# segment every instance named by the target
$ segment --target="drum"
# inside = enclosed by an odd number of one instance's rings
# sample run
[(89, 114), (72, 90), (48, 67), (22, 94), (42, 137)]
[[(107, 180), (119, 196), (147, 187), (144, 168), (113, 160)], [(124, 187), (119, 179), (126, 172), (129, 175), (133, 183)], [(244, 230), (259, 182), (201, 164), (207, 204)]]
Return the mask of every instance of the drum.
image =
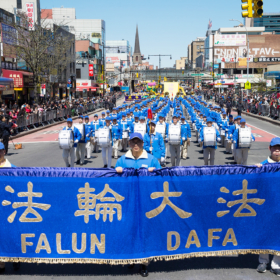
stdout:
[(98, 139), (99, 135), (99, 130), (96, 130), (95, 133), (95, 138)]
[(135, 124), (134, 128), (134, 132), (136, 133), (140, 133), (144, 139), (144, 135), (146, 134), (146, 124), (138, 123), (136, 124)]
[(204, 140), (204, 146), (215, 146), (216, 144), (216, 129), (213, 127), (205, 127), (203, 128)]
[(63, 130), (59, 132), (58, 143), (59, 141), (59, 147), (62, 149), (71, 149), (73, 147), (74, 141), (74, 135), (72, 130)]
[(165, 139), (166, 129), (166, 124), (161, 125), (163, 124), (157, 124), (155, 130), (157, 132), (161, 134), (163, 138), (164, 139)]
[(124, 139), (129, 138), (128, 133), (128, 131), (123, 131), (122, 134), (122, 138)]
[(238, 134), (238, 146), (241, 148), (250, 148), (252, 141), (251, 133), (251, 129), (250, 127), (247, 127), (243, 128), (239, 128)]
[(110, 146), (111, 136), (110, 129), (106, 128), (101, 128), (99, 129), (98, 138), (98, 144), (102, 147), (108, 147)]
[(220, 131), (220, 135), (223, 136), (225, 136), (225, 130), (221, 129)]
[(83, 124), (74, 124), (74, 128), (75, 127), (78, 129), (82, 136), (81, 139), (82, 141), (85, 140), (85, 125)]
[(169, 138), (169, 144), (174, 145), (180, 145), (181, 141), (181, 127), (182, 126), (178, 125), (171, 124), (169, 127), (169, 136), (168, 134)]

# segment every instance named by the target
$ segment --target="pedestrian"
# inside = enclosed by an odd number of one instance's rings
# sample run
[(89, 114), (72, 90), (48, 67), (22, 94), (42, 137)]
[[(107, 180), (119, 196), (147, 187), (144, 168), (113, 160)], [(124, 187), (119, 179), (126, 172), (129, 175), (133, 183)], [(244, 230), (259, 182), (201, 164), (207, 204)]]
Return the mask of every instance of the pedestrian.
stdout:
[[(270, 152), (270, 156), (264, 161), (261, 163), (255, 165), (261, 168), (263, 164), (264, 165), (268, 164), (279, 163), (280, 161), (280, 137), (276, 137), (271, 140), (269, 148)], [(266, 272), (267, 266), (269, 262), (269, 254), (260, 254), (259, 257), (259, 264), (257, 268), (258, 273), (262, 273)], [(270, 271), (278, 276), (280, 276), (280, 256), (274, 255), (271, 262), (271, 267)]]
[(13, 124), (12, 119), (9, 119), (8, 124), (6, 123), (7, 121), (6, 116), (1, 115), (0, 118), (0, 138), (2, 138), (3, 143), (5, 147), (5, 152), (7, 156), (8, 154), (8, 150), (9, 140), (11, 133), (10, 129), (12, 128)]
[(241, 98), (236, 106), (237, 112), (239, 117), (240, 116), (241, 116), (242, 111), (244, 107), (243, 106), (243, 105), (241, 100)]

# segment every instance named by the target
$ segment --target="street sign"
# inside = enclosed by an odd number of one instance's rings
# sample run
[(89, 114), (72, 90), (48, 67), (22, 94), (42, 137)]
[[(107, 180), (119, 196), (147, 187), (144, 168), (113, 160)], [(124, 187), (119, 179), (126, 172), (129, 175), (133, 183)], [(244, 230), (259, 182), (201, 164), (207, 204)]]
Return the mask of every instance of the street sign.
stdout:
[(267, 87), (271, 87), (272, 85), (272, 81), (270, 80), (266, 80), (266, 85)]
[(217, 85), (222, 85), (222, 83), (217, 83)]
[(245, 84), (245, 89), (246, 89), (250, 90), (251, 88), (251, 84), (248, 80)]
[(191, 74), (191, 76), (204, 76), (204, 74), (202, 73), (200, 74)]
[(198, 81), (201, 82), (201, 80)]
[(216, 74), (217, 76), (221, 76), (225, 74)]

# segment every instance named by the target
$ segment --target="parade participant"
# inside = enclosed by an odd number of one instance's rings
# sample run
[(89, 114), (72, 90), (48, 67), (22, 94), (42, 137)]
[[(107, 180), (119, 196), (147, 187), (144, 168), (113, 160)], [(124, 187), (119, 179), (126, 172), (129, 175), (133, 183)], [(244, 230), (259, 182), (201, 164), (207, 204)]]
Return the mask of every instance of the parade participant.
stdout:
[[(250, 147), (250, 145), (251, 143), (245, 147), (241, 147), (239, 141), (239, 132), (241, 127), (243, 130), (246, 126), (246, 121), (245, 119), (241, 119), (240, 122), (240, 128), (238, 128), (235, 131), (233, 135), (233, 142), (235, 146), (236, 152), (236, 160), (237, 164), (247, 165), (248, 154)], [(255, 139), (252, 133), (251, 134), (251, 141), (254, 142), (255, 140)]]
[[(262, 168), (262, 165), (268, 164), (279, 163), (280, 161), (280, 137), (276, 137), (271, 140), (269, 148), (270, 152), (270, 156), (265, 160), (261, 163), (255, 165)], [(259, 262), (260, 264), (258, 265), (257, 270), (260, 274), (266, 272), (267, 266), (269, 262), (269, 254), (260, 254), (259, 257)], [(271, 267), (270, 271), (278, 276), (280, 276), (280, 256), (274, 255), (271, 262)]]
[[(84, 164), (85, 154), (86, 140), (86, 135), (82, 136), (77, 144), (76, 151), (76, 164), (80, 164), (82, 166)], [(81, 125), (85, 124), (83, 122), (83, 116), (79, 116), (78, 121), (79, 119), (79, 124)], [(82, 138), (83, 136), (83, 140)]]
[(98, 142), (98, 129), (100, 128), (100, 124), (98, 118), (98, 114), (96, 114), (94, 115), (94, 119), (91, 123), (93, 131), (92, 136), (91, 143), (92, 141), (92, 150), (94, 153), (98, 153), (99, 149)]
[(113, 124), (110, 126), (113, 128), (111, 128), (113, 144), (113, 156), (116, 160), (118, 157), (118, 150), (119, 144), (121, 137), (121, 133), (119, 124), (117, 122), (117, 116), (113, 117)]
[[(213, 125), (213, 121), (209, 116), (207, 119), (207, 126), (202, 129), (200, 133), (200, 142), (203, 143), (203, 147), (204, 163), (205, 165), (209, 165), (209, 157), (210, 159), (210, 165), (214, 165), (215, 155), (215, 151), (217, 148), (217, 142), (219, 142), (221, 140), (219, 132)], [(206, 131), (208, 136), (209, 134), (211, 138), (211, 142), (208, 142), (208, 139), (205, 139), (206, 133)], [(212, 128), (212, 130), (207, 129), (209, 128)]]
[(164, 114), (159, 114), (159, 121), (157, 122), (156, 131), (160, 133), (161, 133), (162, 136), (164, 141), (165, 149), (165, 158), (164, 162), (160, 163), (163, 165), (161, 166), (166, 166), (165, 165), (167, 154), (167, 143), (168, 137), (167, 139), (169, 128), (169, 124), (165, 122), (165, 118)]
[(126, 114), (124, 113), (123, 112), (122, 119), (119, 123), (121, 135), (122, 152), (125, 152), (127, 148), (128, 143), (130, 126), (126, 119)]
[[(8, 159), (5, 159), (6, 149), (3, 143), (0, 142), (0, 168), (6, 167), (4, 168), (12, 167), (16, 167), (16, 166), (10, 163)], [(1, 268), (1, 262), (0, 264), (0, 270)]]
[(162, 135), (158, 132), (156, 132), (156, 123), (155, 121), (151, 121), (150, 124), (150, 129), (149, 133), (146, 133), (144, 137), (144, 149), (149, 153), (153, 155), (157, 158), (160, 163), (164, 163), (165, 159), (165, 150), (164, 141)]
[(151, 172), (155, 169), (160, 169), (161, 167), (157, 159), (152, 155), (147, 153), (144, 149), (144, 144), (142, 135), (139, 133), (132, 133), (129, 139), (129, 145), (131, 149), (117, 161), (115, 168), (118, 173), (122, 173), (123, 172), (123, 168), (133, 168), (137, 169), (142, 168), (146, 168)]
[(89, 123), (89, 117), (87, 116), (85, 116), (85, 133), (86, 135), (85, 139), (86, 147), (85, 145), (86, 153), (86, 158), (89, 159), (91, 158), (91, 154), (93, 147), (91, 140), (93, 132), (93, 127), (91, 123)]
[(110, 116), (112, 120), (113, 119), (116, 118), (118, 121), (118, 116), (117, 109), (115, 108), (113, 108), (112, 113)]
[[(106, 147), (102, 147), (102, 157), (104, 165), (104, 168), (108, 168), (107, 167), (111, 168), (112, 154), (112, 141), (110, 141), (110, 145), (109, 145)], [(106, 117), (106, 125), (102, 128), (108, 129), (110, 132), (111, 134), (111, 129), (110, 122), (111, 124), (111, 119), (110, 117)]]
[(107, 110), (106, 113), (106, 117), (110, 117), (110, 110)]
[(12, 128), (13, 124), (12, 119), (9, 119), (9, 123), (7, 125), (6, 122), (6, 118), (3, 114), (1, 117), (0, 115), (0, 138), (2, 138), (5, 149), (6, 155), (8, 155), (8, 153), (9, 139), (11, 134), (10, 129)]
[[(183, 132), (179, 123), (178, 124), (178, 120), (179, 120), (177, 115), (173, 115), (172, 121), (174, 122), (169, 125), (169, 140), (168, 138), (169, 145), (169, 149), (171, 157), (171, 162), (172, 166), (180, 166), (180, 162), (181, 158), (180, 159), (181, 153), (181, 148), (180, 150), (182, 143), (182, 138), (185, 138), (186, 140), (186, 136), (184, 134), (184, 130)], [(171, 132), (174, 136), (175, 135), (174, 141), (170, 139)]]
[(99, 120), (99, 127), (101, 128), (105, 126), (106, 124), (105, 116), (105, 112), (102, 112), (102, 116)]
[[(67, 121), (67, 126), (62, 130), (72, 130), (74, 135), (74, 145), (72, 148), (68, 149), (64, 149), (63, 152), (62, 156), (65, 162), (67, 168), (68, 167), (74, 167), (75, 157), (75, 150), (77, 146), (77, 144), (81, 138), (82, 135), (81, 134), (77, 128), (73, 126), (73, 122), (71, 118), (68, 118)], [(71, 164), (69, 164), (69, 160), (68, 159), (70, 155), (70, 158)]]
[(222, 114), (222, 118), (220, 124), (219, 123), (220, 129), (221, 140), (221, 144), (224, 148), (226, 145), (226, 130), (228, 126), (228, 121), (227, 116), (225, 110)]
[(228, 133), (228, 137), (231, 141), (231, 148), (234, 159), (235, 163), (236, 161), (236, 150), (235, 146), (236, 147), (233, 142), (232, 138), (235, 131), (237, 129), (241, 126), (240, 125), (241, 116), (238, 116), (234, 118), (234, 125), (230, 126)]
[(188, 146), (190, 146), (191, 138), (191, 130), (189, 124), (185, 121), (185, 117), (183, 115), (181, 118), (181, 130), (183, 131), (184, 137), (182, 137), (181, 157), (181, 158), (185, 160), (187, 159), (187, 157)]

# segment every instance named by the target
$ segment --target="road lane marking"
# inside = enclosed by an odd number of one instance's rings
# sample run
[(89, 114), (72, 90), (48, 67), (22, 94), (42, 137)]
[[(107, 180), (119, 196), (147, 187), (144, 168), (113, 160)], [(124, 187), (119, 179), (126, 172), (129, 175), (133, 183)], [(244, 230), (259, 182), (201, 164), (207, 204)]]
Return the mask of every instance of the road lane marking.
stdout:
[(246, 123), (249, 125), (260, 130), (265, 132), (276, 137), (280, 137), (279, 136), (274, 134), (262, 129), (250, 124), (251, 123)]

